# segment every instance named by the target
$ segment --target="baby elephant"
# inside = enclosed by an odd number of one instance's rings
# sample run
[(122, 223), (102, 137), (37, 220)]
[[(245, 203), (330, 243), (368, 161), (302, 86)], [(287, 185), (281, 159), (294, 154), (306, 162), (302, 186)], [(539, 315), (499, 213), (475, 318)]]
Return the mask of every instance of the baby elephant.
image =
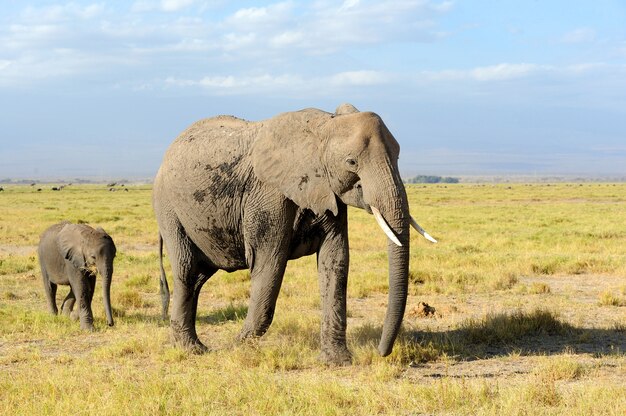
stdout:
[[(68, 315), (74, 319), (79, 318), (81, 329), (93, 330), (93, 316), (91, 307), (96, 281), (96, 271), (103, 277), (103, 299), (108, 325), (112, 327), (113, 323), (110, 299), (110, 289), (113, 272), (113, 264), (116, 253), (116, 247), (111, 237), (101, 228), (96, 229), (84, 224), (73, 224), (67, 221), (63, 221), (48, 228), (41, 236), (38, 252), (44, 287), (48, 301), (50, 313), (58, 314), (56, 303), (57, 284), (70, 285), (70, 291), (64, 300), (61, 307), (63, 314)], [(75, 303), (78, 298), (78, 310), (72, 312)]]

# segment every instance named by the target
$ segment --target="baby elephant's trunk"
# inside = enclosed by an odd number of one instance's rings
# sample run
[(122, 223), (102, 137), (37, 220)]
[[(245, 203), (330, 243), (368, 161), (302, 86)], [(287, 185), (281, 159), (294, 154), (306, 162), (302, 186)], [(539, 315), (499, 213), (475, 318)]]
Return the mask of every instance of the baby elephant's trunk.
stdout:
[(113, 326), (114, 324), (112, 313), (111, 303), (110, 298), (110, 290), (113, 272), (113, 261), (107, 261), (102, 267), (98, 267), (100, 273), (102, 277), (103, 301), (107, 322), (109, 326)]

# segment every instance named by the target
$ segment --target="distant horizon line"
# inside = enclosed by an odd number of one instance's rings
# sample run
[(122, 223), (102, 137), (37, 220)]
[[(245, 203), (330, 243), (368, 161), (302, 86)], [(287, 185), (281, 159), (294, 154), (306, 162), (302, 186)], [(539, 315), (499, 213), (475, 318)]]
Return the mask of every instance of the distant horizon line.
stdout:
[[(484, 182), (494, 183), (503, 182), (526, 182), (530, 183), (551, 181), (560, 182), (626, 182), (626, 174), (589, 174), (553, 173), (529, 173), (483, 173), (461, 174), (438, 174), (428, 173), (405, 175), (401, 175), (404, 181), (419, 176), (431, 176), (445, 178), (457, 178), (461, 183)], [(131, 175), (108, 176), (102, 175), (83, 175), (72, 177), (64, 175), (40, 175), (36, 176), (10, 176), (0, 177), (0, 185), (63, 184), (108, 184), (112, 186), (127, 184), (152, 184), (155, 176)]]

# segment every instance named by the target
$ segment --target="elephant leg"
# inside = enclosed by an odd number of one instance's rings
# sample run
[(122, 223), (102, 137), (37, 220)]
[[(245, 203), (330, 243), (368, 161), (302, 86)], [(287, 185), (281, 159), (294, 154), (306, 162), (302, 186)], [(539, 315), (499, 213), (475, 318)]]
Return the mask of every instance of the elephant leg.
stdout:
[(41, 268), (44, 290), (48, 303), (48, 308), (51, 314), (58, 315), (58, 309), (56, 303), (57, 284), (50, 281), (49, 276), (43, 264)]
[(264, 221), (257, 221), (255, 215), (251, 215), (244, 219), (244, 229), (248, 230), (249, 240), (249, 245), (246, 250), (251, 270), (251, 288), (248, 312), (242, 329), (239, 335), (240, 340), (252, 337), (260, 337), (266, 332), (273, 320), (277, 298), (280, 290), (289, 254), (289, 248), (292, 232), (292, 226), (295, 216), (295, 211), (289, 200), (282, 209), (263, 213)]
[[(96, 280), (96, 275), (87, 275), (84, 279), (86, 294), (85, 292), (86, 301), (89, 306), (91, 311), (91, 306), (95, 290)], [(78, 309), (74, 316), (75, 321), (79, 316)]]
[(71, 287), (61, 306), (62, 314), (75, 320), (79, 319), (77, 314), (72, 314), (76, 299)]
[(80, 322), (81, 329), (90, 331), (94, 331), (93, 322), (93, 317), (90, 300), (90, 285), (89, 281), (80, 270), (72, 268), (68, 272), (68, 276), (72, 292), (73, 292), (78, 302), (78, 309), (77, 311)]
[(198, 271), (198, 250), (185, 233), (181, 225), (176, 222), (168, 223), (170, 229), (161, 229), (167, 249), (173, 273), (174, 289), (172, 299), (170, 321), (174, 343), (195, 353), (202, 353), (208, 350), (206, 346), (199, 341), (195, 327), (198, 297), (201, 287), (217, 269)]
[(87, 292), (88, 298), (88, 302), (90, 306), (92, 302), (96, 284), (96, 275), (90, 275), (86, 277), (86, 278), (88, 293)]
[[(208, 350), (206, 346), (202, 344), (197, 335), (195, 325), (199, 293), (203, 285), (216, 270), (205, 273), (198, 273), (194, 274), (190, 271), (186, 271), (187, 267), (181, 267), (180, 274), (186, 276), (184, 281), (177, 278), (174, 281), (174, 291), (172, 301), (171, 324), (172, 331), (175, 343), (196, 353), (202, 353)], [(173, 276), (177, 276), (176, 271)]]
[(194, 323), (197, 316), (197, 307), (199, 295), (202, 287), (217, 270), (218, 269), (208, 269), (203, 272), (199, 273), (198, 277), (194, 286), (194, 296), (192, 306), (193, 304), (193, 311), (192, 311)]
[(259, 267), (255, 267), (251, 272), (251, 280), (252, 284), (250, 296), (248, 312), (242, 329), (239, 336), (240, 341), (252, 337), (260, 337), (265, 333), (271, 324), (274, 316), (276, 302), (280, 290), (287, 261), (286, 260), (278, 261), (274, 258), (265, 265)]
[(349, 255), (347, 227), (341, 225), (346, 217), (341, 212), (335, 226), (329, 230), (320, 246), (317, 259), (322, 311), (321, 336), (321, 360), (330, 364), (342, 365), (351, 364), (351, 354), (348, 349), (346, 339), (347, 316), (346, 309), (347, 287), (347, 280), (349, 264)]

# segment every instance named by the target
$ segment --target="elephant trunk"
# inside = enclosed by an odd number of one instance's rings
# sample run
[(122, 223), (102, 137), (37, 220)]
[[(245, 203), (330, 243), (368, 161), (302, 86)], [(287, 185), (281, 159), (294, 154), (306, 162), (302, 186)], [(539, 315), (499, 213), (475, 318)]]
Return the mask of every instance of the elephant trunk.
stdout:
[(398, 174), (389, 172), (378, 177), (391, 178), (388, 183), (384, 184), (382, 188), (390, 191), (368, 198), (371, 207), (380, 225), (388, 236), (389, 289), (388, 306), (378, 349), (381, 356), (386, 356), (391, 353), (395, 340), (399, 332), (405, 311), (408, 291), (409, 252), (410, 240), (409, 236), (410, 218), (406, 193), (404, 186)]
[(113, 261), (107, 261), (103, 267), (99, 270), (102, 277), (103, 302), (105, 309), (106, 318), (109, 326), (113, 326), (114, 324), (112, 313), (111, 303), (110, 298), (110, 291), (112, 279), (113, 271)]

